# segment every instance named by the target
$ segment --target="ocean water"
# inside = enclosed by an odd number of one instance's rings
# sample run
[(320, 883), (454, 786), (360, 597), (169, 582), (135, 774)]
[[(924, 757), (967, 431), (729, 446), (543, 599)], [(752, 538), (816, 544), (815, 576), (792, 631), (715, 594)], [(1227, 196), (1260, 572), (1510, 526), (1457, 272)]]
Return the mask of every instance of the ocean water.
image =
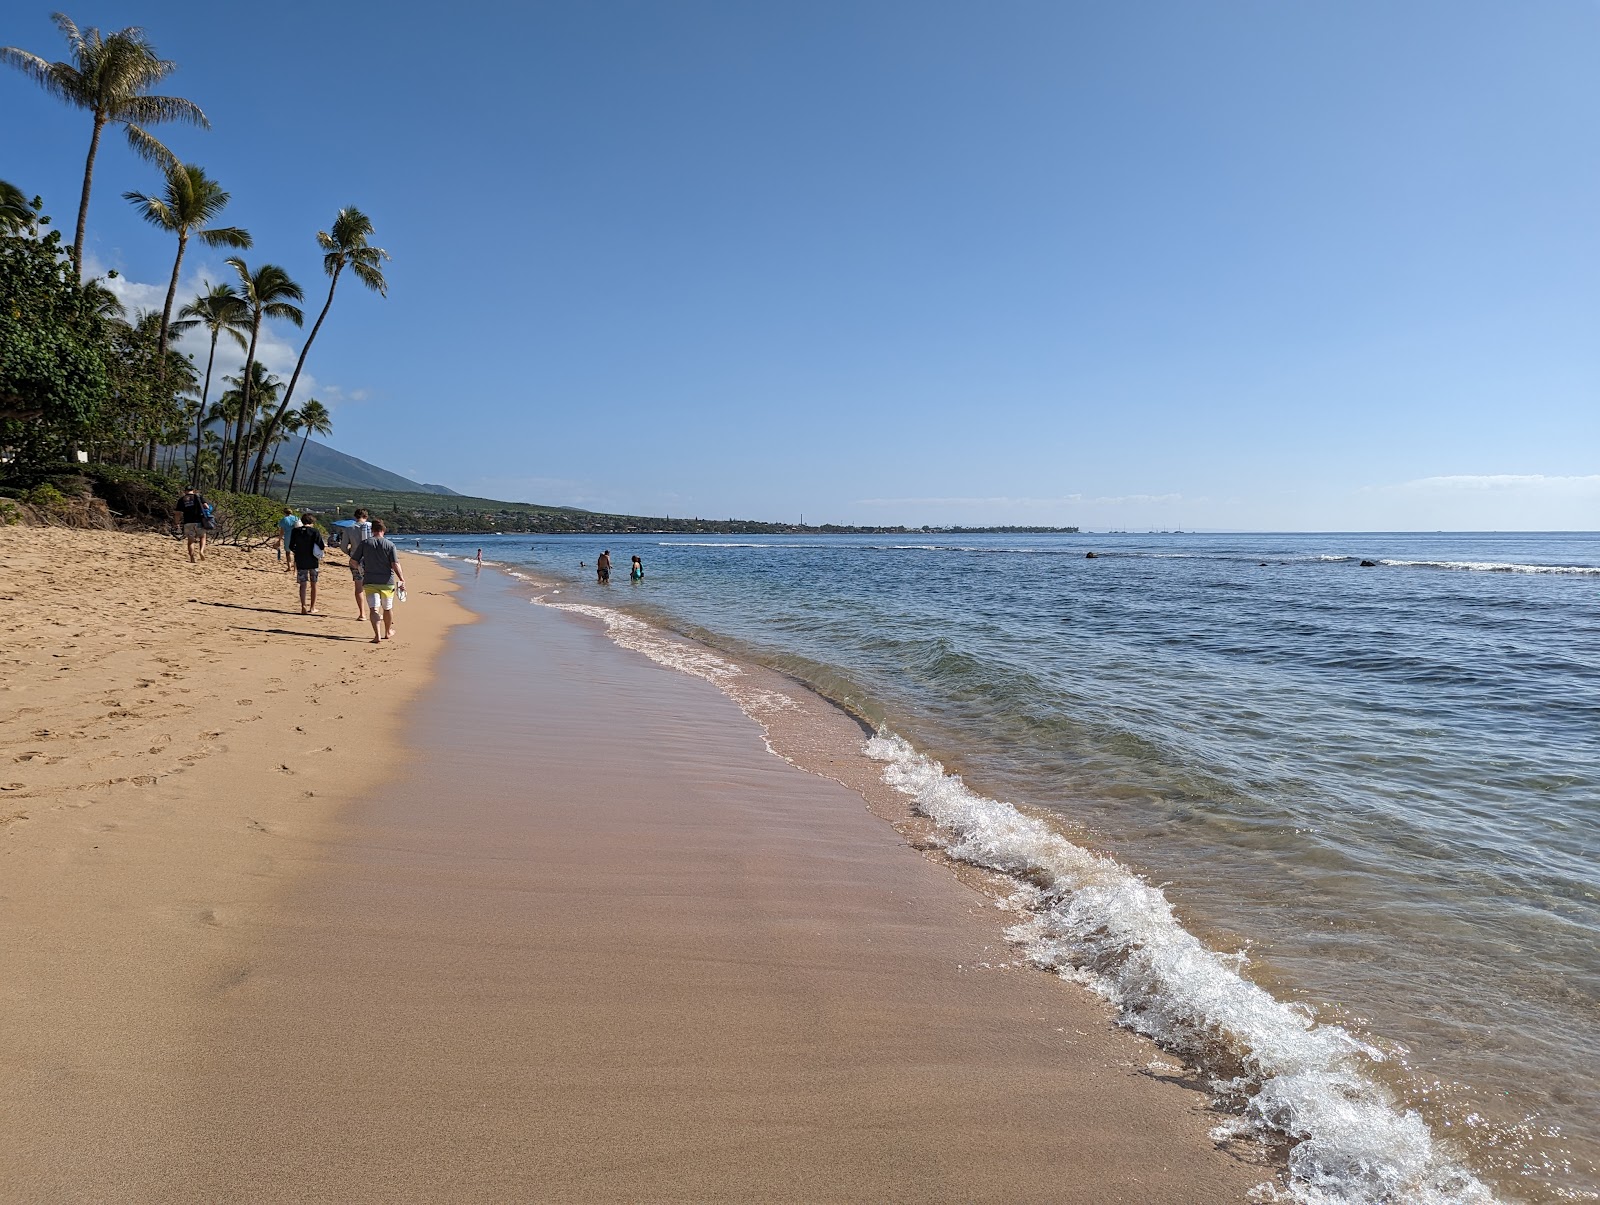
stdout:
[[(484, 559), (563, 583), (545, 602), (594, 609), (646, 653), (650, 627), (678, 630), (730, 655), (782, 669), (882, 727), (869, 749), (891, 782), (940, 823), (950, 853), (1017, 876), (1015, 941), (1034, 963), (1082, 980), (1117, 1003), (1124, 1019), (1205, 1068), (1221, 1098), (1233, 1093), (1240, 1128), (1292, 1144), (1293, 1194), (1302, 1201), (1593, 1200), (1600, 1183), (1600, 858), (1600, 536), (1589, 534), (1317, 534), (691, 538), (674, 536), (425, 538), (425, 548)], [(595, 585), (591, 566), (602, 546), (618, 561), (610, 588)], [(628, 557), (644, 557), (645, 583), (627, 582)]]

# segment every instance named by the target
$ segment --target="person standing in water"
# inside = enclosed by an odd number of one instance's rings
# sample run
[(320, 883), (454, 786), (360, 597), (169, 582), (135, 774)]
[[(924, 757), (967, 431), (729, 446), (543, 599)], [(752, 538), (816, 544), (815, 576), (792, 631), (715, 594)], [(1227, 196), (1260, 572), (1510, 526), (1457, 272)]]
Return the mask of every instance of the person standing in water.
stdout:
[(630, 580), (635, 583), (642, 581), (644, 577), (644, 573), (641, 558), (637, 555), (633, 555), (630, 573)]
[(602, 584), (609, 584), (611, 565), (611, 558), (608, 550), (604, 550), (597, 560), (597, 583)]

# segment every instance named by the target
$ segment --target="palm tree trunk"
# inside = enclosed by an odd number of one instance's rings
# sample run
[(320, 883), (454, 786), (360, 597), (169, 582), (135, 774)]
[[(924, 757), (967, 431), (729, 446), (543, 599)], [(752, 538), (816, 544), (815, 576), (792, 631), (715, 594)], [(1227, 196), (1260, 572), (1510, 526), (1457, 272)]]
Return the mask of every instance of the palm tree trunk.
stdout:
[(97, 111), (90, 148), (87, 155), (73, 250), (74, 269), (79, 283), (83, 280), (83, 248), (85, 237), (87, 212), (91, 193), (94, 164), (102, 131), (106, 118)]
[[(329, 293), (319, 316), (304, 344), (281, 403), (267, 428), (269, 436), (275, 430), (283, 415), (288, 409), (295, 387), (309, 351), (330, 309), (339, 277), (345, 262), (341, 259), (336, 267), (331, 280)], [(255, 468), (255, 477), (259, 478), (263, 461), (258, 457)]]
[(158, 345), (158, 353), (160, 364), (160, 377), (164, 382), (166, 374), (166, 358), (169, 336), (169, 327), (181, 265), (184, 256), (188, 234), (187, 227), (179, 230), (178, 249), (162, 313)]
[(243, 373), (238, 435), (235, 441), (232, 470), (232, 489), (238, 493), (242, 468), (241, 451), (244, 447), (252, 416), (251, 386), (254, 358), (262, 316), (258, 312), (252, 326), (252, 334)]
[[(203, 431), (208, 403), (209, 387), (212, 373), (215, 351), (220, 331), (214, 331), (211, 340), (200, 411), (197, 418), (194, 465), (190, 483), (198, 487), (200, 458)], [(174, 271), (174, 284), (178, 274)]]
[(298, 451), (287, 487), (284, 502), (285, 506), (289, 504), (300, 461), (310, 434), (308, 427), (302, 439), (302, 445)]

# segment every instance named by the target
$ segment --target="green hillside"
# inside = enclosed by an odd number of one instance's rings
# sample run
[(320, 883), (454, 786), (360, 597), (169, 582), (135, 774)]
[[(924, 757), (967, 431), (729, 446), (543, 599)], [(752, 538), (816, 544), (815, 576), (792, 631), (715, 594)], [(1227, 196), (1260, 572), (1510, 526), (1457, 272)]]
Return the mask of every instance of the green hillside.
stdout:
[(958, 532), (973, 534), (989, 532), (1020, 533), (1075, 532), (1078, 528), (1014, 527), (986, 528), (907, 528), (903, 526), (816, 526), (733, 519), (677, 518), (607, 514), (568, 507), (556, 507), (463, 496), (369, 489), (318, 487), (302, 489), (297, 485), (293, 496), (296, 508), (309, 508), (330, 519), (348, 518), (357, 506), (382, 519), (395, 533), (491, 533), (495, 532), (549, 534), (572, 533), (753, 534), (887, 534)]

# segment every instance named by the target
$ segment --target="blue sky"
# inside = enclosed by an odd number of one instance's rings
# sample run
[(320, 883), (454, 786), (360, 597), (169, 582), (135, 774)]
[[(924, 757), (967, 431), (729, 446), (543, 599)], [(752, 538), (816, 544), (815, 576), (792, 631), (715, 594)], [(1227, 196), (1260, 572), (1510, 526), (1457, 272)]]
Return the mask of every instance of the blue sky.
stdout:
[[(466, 492), (632, 512), (828, 521), (1277, 529), (1600, 528), (1600, 4), (1584, 2), (939, 3), (756, 3), (300, 4), (263, 6), (89, 3), (69, 10), (79, 24), (140, 25), (180, 68), (169, 89), (204, 106), (212, 131), (167, 128), (169, 144), (234, 192), (227, 216), (257, 237), (247, 259), (284, 264), (318, 306), (326, 286), (313, 236), (344, 203), (365, 208), (393, 257), (387, 301), (345, 283), (308, 366), (343, 451)], [(9, 69), (0, 75), (0, 169), (70, 230), (90, 125)], [(119, 197), (157, 180), (117, 141), (100, 156), (89, 226), (92, 262), (121, 271), (129, 298), (158, 302), (174, 248)], [(0, 42), (60, 56), (47, 7), (7, 5)], [(301, 334), (280, 328), (266, 358), (286, 378)], [(220, 254), (193, 255), (183, 284), (225, 278)]]

